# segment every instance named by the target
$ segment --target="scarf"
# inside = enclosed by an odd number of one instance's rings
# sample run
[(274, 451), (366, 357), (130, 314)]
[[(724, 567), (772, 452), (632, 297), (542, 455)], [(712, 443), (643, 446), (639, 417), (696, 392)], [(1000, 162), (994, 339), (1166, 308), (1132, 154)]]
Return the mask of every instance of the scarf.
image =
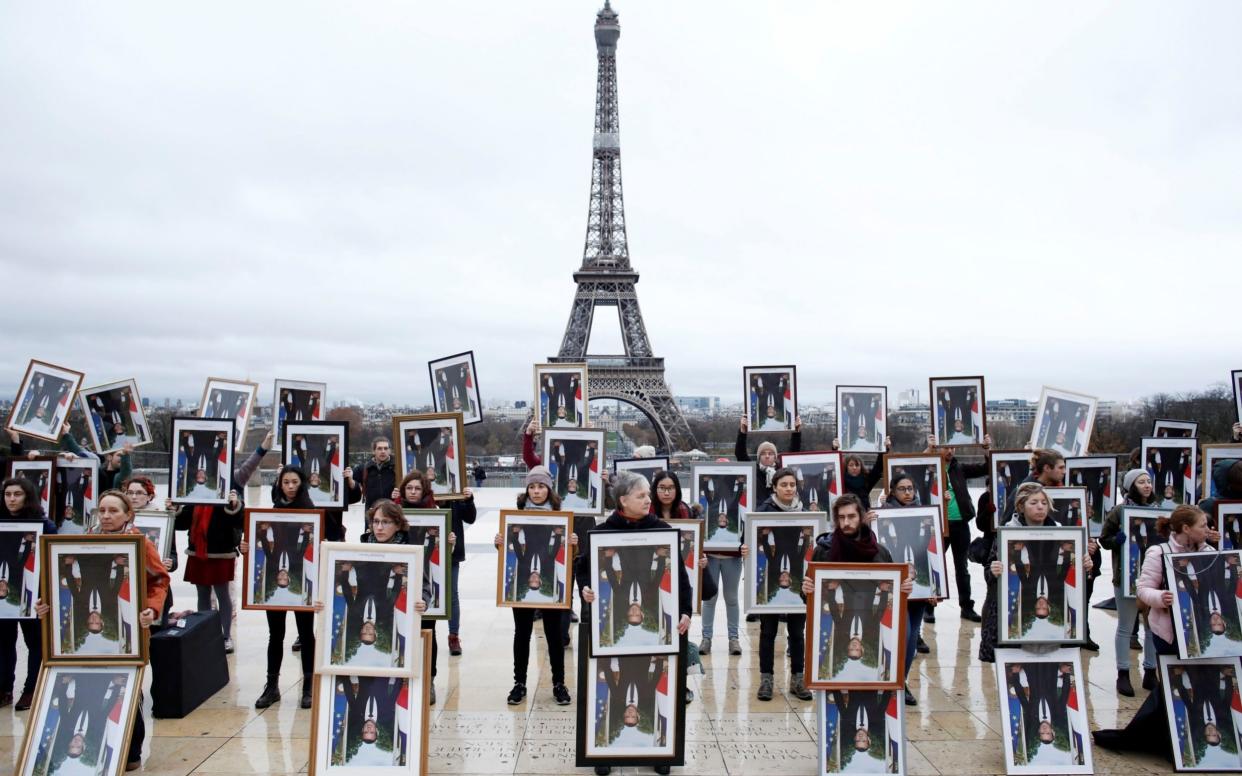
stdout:
[(533, 510), (538, 511), (551, 511), (550, 501), (546, 500), (540, 504), (536, 504), (528, 498), (522, 510), (529, 511)]
[(202, 560), (206, 560), (209, 554), (208, 545), (208, 530), (214, 514), (215, 507), (211, 505), (195, 505), (192, 512), (192, 523), (190, 533), (190, 540), (194, 549), (194, 556)]
[(827, 562), (873, 562), (878, 553), (879, 549), (875, 536), (865, 523), (860, 525), (856, 536), (847, 536), (838, 528), (834, 529), (828, 554)]
[(796, 496), (794, 502), (788, 506), (785, 505), (774, 495), (770, 497), (771, 502), (780, 510), (787, 512), (800, 512), (805, 511), (800, 497)]

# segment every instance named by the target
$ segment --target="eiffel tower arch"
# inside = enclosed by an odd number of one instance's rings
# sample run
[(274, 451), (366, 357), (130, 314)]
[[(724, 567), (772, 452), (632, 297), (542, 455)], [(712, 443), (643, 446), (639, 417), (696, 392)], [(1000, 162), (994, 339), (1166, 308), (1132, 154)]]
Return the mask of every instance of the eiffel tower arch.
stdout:
[[(618, 16), (607, 0), (597, 16), (594, 28), (598, 63), (590, 201), (583, 262), (574, 276), (577, 289), (561, 347), (551, 362), (588, 363), (588, 398), (621, 400), (638, 408), (652, 421), (663, 451), (692, 450), (697, 443), (665, 380), (663, 358), (654, 357), (635, 291), (639, 274), (631, 267), (626, 234), (621, 173), (616, 55), (620, 32)], [(599, 307), (617, 308), (624, 353), (613, 355), (587, 355), (594, 314)]]

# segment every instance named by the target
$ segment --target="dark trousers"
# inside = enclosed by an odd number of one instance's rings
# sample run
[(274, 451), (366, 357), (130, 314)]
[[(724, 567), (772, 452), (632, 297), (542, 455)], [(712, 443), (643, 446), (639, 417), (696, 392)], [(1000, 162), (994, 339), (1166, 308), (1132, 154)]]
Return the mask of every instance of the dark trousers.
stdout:
[[(802, 674), (804, 669), (804, 640), (806, 621), (806, 614), (786, 614), (787, 649), (791, 674)], [(774, 662), (775, 642), (780, 622), (781, 615), (773, 614), (760, 614), (760, 626), (759, 663), (761, 673), (774, 674)]]
[(17, 660), (17, 635), (19, 626), (28, 652), (27, 669), (22, 692), (34, 692), (41, 664), (42, 643), (40, 621), (36, 619), (17, 620), (0, 620), (0, 693), (11, 692), (14, 686)]
[(540, 611), (551, 669), (553, 685), (564, 683), (564, 646), (562, 630), (562, 619), (568, 619), (568, 613), (563, 610), (514, 608), (513, 613), (515, 628), (513, 646), (515, 683), (525, 684), (530, 653), (530, 642), (533, 631), (535, 611)]
[(432, 638), (431, 661), (431, 674), (434, 679), (437, 673), (438, 651), (438, 647), (435, 630), (436, 620), (421, 619), (421, 629), (431, 631)]
[(1082, 619), (1083, 621), (1085, 638), (1091, 640), (1091, 631), (1089, 619), (1089, 615), (1091, 608), (1091, 601), (1095, 584), (1102, 561), (1102, 553), (1098, 548), (1095, 553), (1090, 554), (1093, 565), (1093, 571), (1087, 574), (1085, 589), (1085, 598), (1086, 604)]
[(973, 608), (973, 601), (971, 595), (968, 552), (971, 541), (971, 530), (969, 521), (964, 520), (949, 521), (949, 534), (948, 538), (949, 548), (952, 552), (957, 594), (961, 609)]
[(129, 745), (127, 757), (127, 762), (136, 762), (141, 760), (142, 749), (145, 739), (145, 725), (142, 712), (142, 705), (143, 701), (141, 693), (139, 695), (138, 708), (135, 713), (132, 736)]
[[(267, 610), (266, 614), (269, 630), (269, 640), (267, 650), (267, 672), (269, 676), (279, 675), (282, 663), (286, 630), (287, 612), (283, 610)], [(314, 633), (314, 612), (296, 610), (293, 614), (298, 636), (301, 642), (300, 654), (304, 676), (311, 676), (314, 671), (315, 638)]]

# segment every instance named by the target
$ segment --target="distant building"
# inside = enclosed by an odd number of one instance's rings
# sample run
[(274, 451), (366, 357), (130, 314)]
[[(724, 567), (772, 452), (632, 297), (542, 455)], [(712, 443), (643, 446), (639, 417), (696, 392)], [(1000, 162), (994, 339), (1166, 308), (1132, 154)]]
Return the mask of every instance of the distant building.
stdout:
[(1007, 422), (1021, 425), (1033, 423), (1038, 409), (1038, 402), (1034, 402), (1024, 399), (1004, 399), (1000, 400), (987, 400), (986, 405), (986, 417), (989, 422)]
[(897, 398), (897, 407), (902, 408), (915, 407), (920, 405), (920, 391), (915, 387), (899, 392)]
[(713, 396), (675, 396), (674, 399), (681, 410), (685, 413), (704, 415), (712, 415), (719, 414), (721, 406), (719, 397)]

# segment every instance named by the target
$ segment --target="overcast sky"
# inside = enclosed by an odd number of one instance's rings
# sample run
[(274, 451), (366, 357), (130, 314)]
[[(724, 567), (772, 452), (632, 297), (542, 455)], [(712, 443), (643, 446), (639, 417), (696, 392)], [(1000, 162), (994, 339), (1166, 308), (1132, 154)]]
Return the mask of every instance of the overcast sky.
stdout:
[[(1017, 3), (621, 2), (618, 63), (628, 235), (645, 322), (674, 392), (740, 400), (742, 365), (797, 363), (803, 399), (826, 400), (838, 382), (926, 388), (928, 375), (986, 374), (989, 397), (1037, 396), (1042, 383), (1118, 399), (1203, 387), (1242, 367), (1237, 310), (1242, 270), (1242, 3)], [(31, 356), (86, 371), (88, 385), (134, 376), (146, 396), (198, 398), (205, 376), (249, 377), (267, 385), (276, 377), (327, 381), (331, 400), (428, 402), (427, 359), (474, 349), (485, 399), (529, 397), (532, 363), (557, 353), (581, 260), (588, 201), (596, 62), (592, 27), (600, 2), (496, 2), (109, 4), (9, 3), (0, 12), (0, 252), (8, 293), (0, 312), (0, 390), (10, 397)]]

